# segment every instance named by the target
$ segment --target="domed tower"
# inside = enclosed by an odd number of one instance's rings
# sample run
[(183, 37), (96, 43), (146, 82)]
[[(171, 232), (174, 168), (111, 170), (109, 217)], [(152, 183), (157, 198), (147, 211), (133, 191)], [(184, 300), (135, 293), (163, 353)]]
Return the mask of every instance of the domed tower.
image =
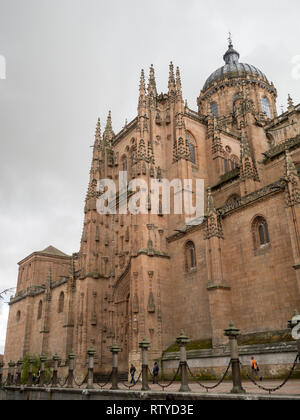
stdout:
[(223, 58), (226, 64), (214, 72), (210, 75), (205, 84), (198, 99), (199, 114), (203, 115), (207, 115), (211, 114), (219, 119), (224, 120), (224, 125), (229, 128), (232, 124), (236, 123), (237, 112), (238, 110), (237, 102), (242, 92), (252, 102), (252, 113), (255, 115), (256, 119), (265, 120), (273, 119), (277, 116), (276, 105), (277, 92), (273, 84), (269, 82), (265, 74), (253, 65), (241, 63), (239, 61), (240, 55), (233, 47), (232, 41), (230, 37), (229, 42), (229, 47)]

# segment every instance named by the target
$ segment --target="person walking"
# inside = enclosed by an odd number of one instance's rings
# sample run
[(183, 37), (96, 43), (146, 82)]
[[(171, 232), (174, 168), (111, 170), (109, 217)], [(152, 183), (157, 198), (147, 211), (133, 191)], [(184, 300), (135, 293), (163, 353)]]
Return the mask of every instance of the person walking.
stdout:
[(262, 377), (260, 376), (259, 375), (260, 370), (256, 360), (254, 357), (251, 357), (251, 375), (253, 380), (255, 380), (255, 377), (259, 377), (260, 381), (262, 381)]
[(132, 363), (131, 365), (130, 372), (131, 376), (131, 380), (130, 384), (134, 384), (135, 386), (136, 382), (135, 380), (134, 376), (135, 378), (136, 369), (134, 365)]
[(157, 362), (154, 363), (153, 372), (153, 384), (157, 384), (158, 380), (159, 367), (157, 363)]

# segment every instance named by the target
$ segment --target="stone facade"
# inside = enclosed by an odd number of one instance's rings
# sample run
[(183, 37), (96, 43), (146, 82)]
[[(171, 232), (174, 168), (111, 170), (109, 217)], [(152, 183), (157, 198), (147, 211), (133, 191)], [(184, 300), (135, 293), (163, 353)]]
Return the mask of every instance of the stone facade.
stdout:
[[(40, 252), (36, 252), (20, 262), (17, 295), (11, 300), (4, 360), (16, 360), (25, 354), (58, 354), (65, 358), (72, 349), (77, 356), (77, 369), (86, 365), (86, 351), (92, 346), (97, 350), (95, 372), (105, 373), (111, 370), (110, 346), (116, 341), (123, 350), (119, 357), (121, 370), (125, 372), (131, 362), (140, 364), (139, 342), (145, 337), (152, 343), (149, 352), (150, 362), (161, 357), (163, 350), (173, 343), (181, 328), (194, 340), (212, 340), (214, 349), (225, 344), (224, 330), (232, 319), (244, 334), (284, 329), (294, 309), (300, 307), (300, 183), (297, 170), (300, 166), (300, 105), (295, 106), (289, 96), (287, 112), (278, 117), (276, 109), (276, 90), (263, 73), (252, 66), (239, 63), (239, 55), (230, 44), (224, 59), (226, 64), (209, 78), (198, 99), (198, 111), (192, 111), (183, 99), (180, 72), (170, 65), (168, 93), (159, 95), (156, 88), (155, 71), (152, 65), (147, 89), (143, 70), (141, 74), (137, 117), (116, 135), (113, 131), (110, 113), (102, 136), (100, 119), (97, 124), (80, 251), (69, 257), (52, 247)], [(102, 215), (97, 212), (97, 180), (112, 179), (118, 185), (117, 208), (122, 208), (124, 198), (119, 189), (119, 172), (127, 170), (129, 179), (143, 179), (149, 184), (152, 179), (203, 179), (207, 190), (205, 222), (197, 226), (188, 226), (184, 215), (165, 215), (159, 214), (138, 215), (126, 214)]]

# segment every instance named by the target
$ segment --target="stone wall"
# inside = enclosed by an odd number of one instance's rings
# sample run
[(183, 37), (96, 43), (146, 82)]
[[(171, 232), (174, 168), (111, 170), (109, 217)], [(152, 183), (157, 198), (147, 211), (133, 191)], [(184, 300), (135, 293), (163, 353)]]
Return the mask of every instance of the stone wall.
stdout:
[[(274, 379), (286, 377), (294, 363), (297, 353), (297, 346), (295, 342), (289, 343), (280, 343), (256, 345), (245, 346), (239, 347), (240, 360), (243, 366), (242, 372), (244, 377), (250, 373), (250, 366), (251, 356), (255, 357), (260, 368), (260, 374), (266, 379)], [(218, 348), (220, 349), (202, 350), (187, 351), (188, 364), (193, 372), (202, 379), (220, 379), (223, 375), (230, 361), (230, 352), (228, 348)], [(176, 373), (180, 358), (179, 352), (173, 353), (165, 353), (162, 359), (162, 367), (163, 377), (170, 378)], [(294, 377), (300, 379), (300, 365), (298, 364)]]

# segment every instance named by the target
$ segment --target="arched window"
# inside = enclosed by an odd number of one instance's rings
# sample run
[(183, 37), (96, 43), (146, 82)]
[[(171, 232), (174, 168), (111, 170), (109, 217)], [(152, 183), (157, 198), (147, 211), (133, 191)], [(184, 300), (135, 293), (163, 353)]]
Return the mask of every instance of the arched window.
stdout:
[(266, 245), (270, 244), (270, 240), (269, 231), (268, 225), (266, 219), (261, 216), (259, 216), (253, 221), (252, 228), (252, 232), (254, 244), (254, 249), (258, 249), (265, 246)]
[(189, 149), (190, 155), (190, 159), (193, 164), (196, 164), (196, 154), (195, 141), (192, 135), (188, 132), (187, 131), (186, 136), (187, 144)]
[(230, 169), (233, 170), (239, 167), (239, 160), (237, 156), (233, 155), (231, 155), (230, 158)]
[(127, 163), (127, 158), (125, 154), (122, 158), (121, 163), (122, 171), (127, 171), (128, 166)]
[(262, 108), (262, 112), (266, 114), (269, 119), (271, 118), (271, 113), (269, 100), (265, 97), (264, 96), (261, 100)]
[(219, 112), (218, 111), (218, 104), (216, 102), (212, 102), (210, 105), (212, 115), (218, 117)]
[(185, 249), (185, 261), (186, 271), (188, 272), (196, 268), (196, 257), (195, 246), (193, 242), (190, 241), (186, 244)]
[(42, 317), (43, 305), (42, 299), (39, 303), (38, 308), (38, 313), (37, 318), (39, 321)]
[(58, 313), (63, 313), (64, 309), (64, 292), (61, 292), (59, 298)]
[(16, 315), (16, 321), (19, 322), (21, 318), (21, 313), (19, 310)]

